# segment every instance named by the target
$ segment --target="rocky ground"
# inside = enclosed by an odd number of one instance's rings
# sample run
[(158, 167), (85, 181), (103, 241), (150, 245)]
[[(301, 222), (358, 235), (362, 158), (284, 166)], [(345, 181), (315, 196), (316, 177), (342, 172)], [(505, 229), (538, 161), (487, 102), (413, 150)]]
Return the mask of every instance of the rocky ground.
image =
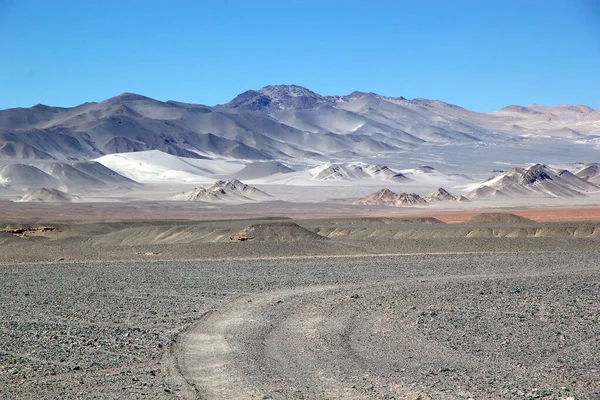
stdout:
[(493, 223), (446, 224), (428, 217), (413, 220), (348, 218), (322, 220), (150, 221), (100, 223), (36, 221), (2, 223), (0, 257), (0, 398), (13, 399), (84, 398), (291, 399), (354, 398), (423, 399), (600, 399), (600, 228), (597, 223), (541, 223), (494, 216)]
[(561, 398), (594, 399), (600, 397), (600, 318), (600, 253), (589, 252), (520, 253), (514, 254), (476, 254), (382, 256), (253, 260), (121, 262), (62, 262), (3, 264), (1, 268), (0, 315), (0, 396), (7, 398), (417, 398)]

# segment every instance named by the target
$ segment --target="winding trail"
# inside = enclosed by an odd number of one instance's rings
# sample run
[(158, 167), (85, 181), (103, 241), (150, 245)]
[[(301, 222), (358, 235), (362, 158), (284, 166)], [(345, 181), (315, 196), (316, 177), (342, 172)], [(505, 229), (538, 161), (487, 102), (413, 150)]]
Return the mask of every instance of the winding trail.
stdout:
[[(455, 319), (457, 309), (476, 314), (475, 320), (498, 320), (497, 330), (514, 319), (523, 321), (516, 313), (499, 314), (498, 308), (480, 309), (473, 299), (478, 301), (480, 287), (521, 284), (535, 285), (540, 281), (562, 280), (567, 277), (577, 280), (599, 275), (598, 267), (560, 272), (543, 270), (506, 274), (452, 275), (402, 278), (380, 282), (376, 280), (362, 283), (304, 287), (270, 291), (255, 295), (238, 297), (221, 309), (212, 311), (180, 335), (171, 355), (181, 376), (193, 389), (188, 397), (206, 399), (296, 399), (345, 398), (448, 399), (478, 397), (487, 390), (487, 398), (511, 398), (509, 387), (551, 385), (555, 377), (544, 375), (543, 366), (554, 361), (551, 351), (532, 356), (538, 363), (523, 363), (520, 354), (506, 354), (504, 339), (490, 331), (485, 338), (478, 338), (482, 333), (465, 321), (440, 318), (445, 311)], [(508, 382), (502, 386), (490, 386), (487, 375), (492, 373)], [(595, 339), (583, 338), (568, 346), (596, 345)], [(516, 333), (523, 334), (521, 327), (514, 327)], [(455, 336), (442, 337), (446, 330)], [(495, 305), (503, 299), (492, 299)], [(449, 306), (455, 299), (457, 307)], [(478, 297), (471, 296), (476, 289)]]

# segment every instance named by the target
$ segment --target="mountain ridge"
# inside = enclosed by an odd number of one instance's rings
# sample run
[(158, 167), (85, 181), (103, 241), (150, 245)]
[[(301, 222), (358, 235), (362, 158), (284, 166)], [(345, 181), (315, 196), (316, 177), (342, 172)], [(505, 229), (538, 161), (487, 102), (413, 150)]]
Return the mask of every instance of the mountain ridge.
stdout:
[(346, 154), (364, 156), (409, 151), (424, 146), (517, 140), (530, 136), (541, 136), (575, 138), (596, 137), (596, 127), (600, 121), (600, 112), (584, 105), (530, 106), (509, 106), (490, 113), (480, 113), (438, 100), (382, 96), (375, 93), (355, 91), (347, 95), (324, 96), (298, 85), (269, 85), (260, 89), (243, 92), (227, 103), (214, 106), (178, 102), (173, 100), (161, 101), (135, 93), (125, 92), (100, 102), (88, 102), (72, 107), (57, 107), (39, 104), (29, 108), (13, 108), (0, 111), (0, 157), (13, 159), (74, 161), (91, 159), (108, 154), (156, 150), (182, 157), (199, 158), (215, 155), (244, 160), (281, 160), (299, 158), (327, 161), (331, 157), (342, 157)]
[(525, 168), (519, 167), (498, 174), (470, 187), (466, 197), (477, 198), (494, 197), (498, 196), (505, 197), (524, 197), (539, 196), (564, 198), (583, 197), (600, 192), (600, 187), (593, 183), (574, 174), (568, 170), (552, 168), (538, 163)]

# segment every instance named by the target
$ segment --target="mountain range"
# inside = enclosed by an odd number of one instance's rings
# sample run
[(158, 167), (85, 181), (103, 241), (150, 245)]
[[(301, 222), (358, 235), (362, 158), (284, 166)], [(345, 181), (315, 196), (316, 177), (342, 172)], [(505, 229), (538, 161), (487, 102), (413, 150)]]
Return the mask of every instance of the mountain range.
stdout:
[(382, 96), (374, 93), (356, 92), (343, 96), (323, 96), (296, 85), (278, 85), (244, 92), (226, 104), (209, 106), (171, 101), (163, 102), (132, 93), (125, 93), (98, 103), (86, 103), (70, 108), (54, 107), (40, 104), (30, 108), (15, 108), (0, 111), (0, 158), (73, 161), (94, 159), (107, 154), (156, 150), (173, 155), (197, 159), (219, 157), (244, 160), (288, 160), (301, 158), (319, 161), (349, 160), (372, 155), (410, 151), (419, 147), (466, 143), (518, 141), (530, 137), (559, 137), (575, 139), (597, 139), (600, 111), (584, 106), (509, 106), (491, 113), (477, 113), (443, 101)]
[(584, 175), (593, 169), (594, 165), (587, 166), (575, 173), (562, 169), (557, 169), (541, 164), (537, 164), (524, 168), (518, 167), (505, 172), (501, 172), (487, 180), (471, 186), (467, 197), (475, 198), (496, 197), (550, 197), (561, 198), (584, 197), (590, 194), (598, 194), (600, 188), (589, 180), (578, 176), (577, 173)]
[(375, 205), (396, 207), (409, 206), (420, 206), (430, 204), (449, 202), (468, 202), (469, 200), (465, 197), (461, 195), (454, 196), (443, 188), (438, 188), (426, 195), (422, 197), (414, 193), (396, 193), (386, 188), (383, 188), (353, 202), (353, 204), (360, 205)]

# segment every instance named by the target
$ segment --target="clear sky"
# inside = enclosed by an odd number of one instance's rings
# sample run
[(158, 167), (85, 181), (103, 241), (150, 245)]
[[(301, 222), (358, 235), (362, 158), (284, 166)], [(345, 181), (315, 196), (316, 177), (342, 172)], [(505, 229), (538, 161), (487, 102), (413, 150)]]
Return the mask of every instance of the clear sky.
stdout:
[(600, 1), (592, 0), (439, 0), (435, 1), (369, 0), (159, 0), (0, 0), (0, 108), (27, 107), (40, 103), (61, 106), (73, 106), (86, 101), (100, 101), (126, 91), (138, 93), (161, 100), (174, 100), (211, 105), (227, 102), (241, 92), (271, 84), (298, 84), (324, 95), (347, 94), (355, 90), (370, 91), (389, 96), (422, 97), (441, 100), (479, 111), (491, 111), (510, 104), (584, 104), (600, 109)]

